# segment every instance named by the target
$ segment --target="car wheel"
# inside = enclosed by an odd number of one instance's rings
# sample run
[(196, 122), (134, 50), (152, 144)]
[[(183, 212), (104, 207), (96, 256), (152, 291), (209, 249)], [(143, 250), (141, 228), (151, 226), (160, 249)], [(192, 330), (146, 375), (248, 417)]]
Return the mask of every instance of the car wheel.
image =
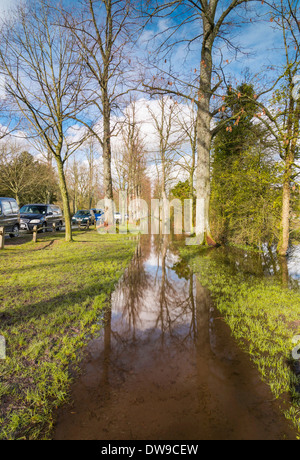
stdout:
[(16, 224), (13, 228), (13, 230), (11, 234), (10, 235), (11, 238), (19, 237), (19, 226)]
[(59, 222), (58, 226), (56, 227), (56, 231), (60, 232), (62, 228), (62, 222)]

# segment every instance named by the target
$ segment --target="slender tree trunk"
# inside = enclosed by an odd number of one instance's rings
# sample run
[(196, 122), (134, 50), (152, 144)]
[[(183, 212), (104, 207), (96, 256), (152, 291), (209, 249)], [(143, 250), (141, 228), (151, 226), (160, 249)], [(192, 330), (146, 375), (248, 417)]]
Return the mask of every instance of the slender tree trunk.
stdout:
[(105, 140), (106, 145), (103, 150), (103, 157), (104, 179), (104, 190), (105, 198), (109, 199), (113, 199), (112, 177), (111, 174), (111, 153), (110, 146), (107, 144), (110, 144), (110, 139), (105, 136), (106, 142)]
[(63, 207), (65, 223), (65, 238), (66, 242), (71, 242), (72, 240), (72, 233), (71, 218), (69, 198), (68, 193), (65, 176), (63, 164), (60, 155), (56, 155), (56, 159), (58, 170), (60, 189), (62, 197), (63, 203)]
[(107, 202), (105, 206), (105, 220), (106, 224), (113, 224), (113, 211), (112, 207), (113, 193), (112, 177), (111, 168), (111, 135), (110, 118), (111, 114), (109, 101), (107, 91), (105, 88), (102, 95), (103, 99), (103, 173), (104, 191), (105, 199)]
[(94, 146), (90, 145), (88, 155), (89, 175), (88, 197), (88, 205), (90, 210), (92, 207), (93, 200), (94, 194), (93, 190), (94, 180), (94, 154), (93, 147)]
[(77, 213), (78, 209), (78, 183), (77, 166), (76, 169), (75, 173), (75, 177), (74, 186), (75, 184), (74, 191), (74, 213)]
[(194, 179), (196, 160), (196, 152), (197, 151), (193, 150), (192, 159), (192, 163), (190, 171), (189, 181), (190, 193), (190, 199), (192, 199), (192, 204), (191, 223), (191, 228), (194, 228), (195, 214), (195, 204), (194, 185)]
[(194, 199), (194, 178), (195, 168), (196, 167), (192, 166), (190, 172), (189, 178), (190, 198), (193, 199)]
[(166, 186), (166, 171), (165, 156), (164, 152), (160, 152), (162, 153), (162, 182), (161, 186), (162, 204), (162, 210), (161, 217), (162, 215), (161, 222), (162, 220), (161, 230), (162, 234), (166, 235), (169, 234), (169, 204), (167, 199)]

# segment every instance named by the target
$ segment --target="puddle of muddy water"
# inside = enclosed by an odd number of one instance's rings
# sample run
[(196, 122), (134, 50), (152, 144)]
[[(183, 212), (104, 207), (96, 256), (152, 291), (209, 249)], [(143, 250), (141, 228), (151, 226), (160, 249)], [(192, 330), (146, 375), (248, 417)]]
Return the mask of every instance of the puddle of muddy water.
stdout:
[(294, 435), (276, 404), (268, 387), (262, 383), (257, 371), (250, 363), (246, 355), (239, 350), (231, 336), (229, 329), (219, 317), (208, 292), (182, 262), (170, 237), (143, 236), (133, 261), (118, 286), (111, 299), (112, 308), (105, 313), (105, 325), (100, 336), (89, 344), (82, 374), (72, 388), (72, 405), (59, 411), (54, 440), (198, 440), (295, 439)]

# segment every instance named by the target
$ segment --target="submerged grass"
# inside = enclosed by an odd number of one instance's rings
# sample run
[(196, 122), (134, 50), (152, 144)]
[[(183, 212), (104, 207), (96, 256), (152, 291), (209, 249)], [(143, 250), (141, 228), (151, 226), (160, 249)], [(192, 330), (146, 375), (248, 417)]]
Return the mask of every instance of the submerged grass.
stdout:
[(76, 366), (80, 359), (79, 351), (87, 342), (89, 338), (100, 330), (99, 318), (117, 282), (134, 254), (135, 241), (131, 241), (124, 235), (100, 235), (94, 231), (83, 232), (75, 232), (73, 243), (65, 243), (62, 235), (48, 236), (35, 246), (32, 242), (9, 247), (0, 253), (0, 335), (5, 337), (7, 348), (7, 359), (0, 362), (0, 439), (48, 439), (53, 425), (53, 412), (60, 405), (66, 401), (71, 381), (70, 364)]
[(259, 370), (263, 380), (269, 385), (275, 398), (285, 400), (282, 409), (287, 419), (292, 420), (299, 437), (300, 433), (300, 409), (299, 380), (294, 371), (295, 362), (292, 358), (292, 351), (295, 346), (292, 341), (293, 337), (300, 333), (300, 291), (297, 285), (291, 286), (288, 281), (286, 264), (283, 268), (272, 257), (267, 261), (263, 254), (253, 253), (231, 248), (226, 249), (222, 248), (202, 251), (197, 248), (183, 247), (180, 254), (190, 265), (198, 276), (202, 285), (206, 286), (210, 291), (218, 308), (239, 344), (248, 354)]

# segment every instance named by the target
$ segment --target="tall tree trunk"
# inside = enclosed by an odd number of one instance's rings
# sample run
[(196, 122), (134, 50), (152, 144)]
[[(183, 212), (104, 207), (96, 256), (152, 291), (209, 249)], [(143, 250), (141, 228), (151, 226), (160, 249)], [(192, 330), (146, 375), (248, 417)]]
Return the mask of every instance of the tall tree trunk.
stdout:
[(161, 220), (162, 224), (161, 227), (161, 231), (163, 235), (167, 235), (170, 233), (169, 218), (169, 205), (167, 197), (166, 186), (166, 174), (165, 153), (161, 151), (162, 157), (162, 181), (161, 185), (162, 205)]
[(286, 257), (278, 257), (279, 264), (280, 268), (281, 276), (282, 287), (284, 288), (288, 288), (289, 284), (289, 272), (288, 268), (287, 259)]
[[(197, 205), (196, 228), (197, 241), (200, 245), (203, 244), (216, 245), (211, 235), (209, 220), (210, 194), (210, 153), (212, 141), (210, 105), (211, 93), (212, 69), (212, 40), (208, 39), (203, 42), (200, 78), (200, 88), (198, 96), (197, 129), (197, 146), (198, 160), (196, 177), (197, 175)], [(203, 17), (203, 25), (204, 35), (208, 35), (211, 27), (207, 19)]]
[(196, 143), (192, 148), (192, 163), (189, 176), (190, 199), (192, 199), (192, 203), (191, 222), (191, 228), (194, 228), (195, 216), (195, 204), (194, 185), (194, 176), (196, 168)]
[(69, 198), (68, 193), (64, 170), (63, 162), (62, 161), (60, 155), (56, 155), (56, 159), (58, 170), (60, 190), (61, 192), (63, 203), (63, 207), (65, 223), (65, 238), (66, 242), (71, 242), (72, 240), (72, 231), (71, 218)]
[(112, 208), (113, 192), (112, 178), (111, 167), (111, 134), (110, 119), (111, 113), (107, 90), (105, 89), (102, 94), (103, 100), (103, 172), (104, 194), (106, 202), (105, 207), (105, 223), (111, 225), (113, 222), (113, 206)]
[(286, 256), (289, 245), (290, 229), (290, 206), (291, 192), (290, 188), (291, 172), (291, 166), (288, 161), (285, 170), (285, 175), (283, 187), (282, 206), (282, 212), (280, 230), (280, 234), (278, 248), (278, 254), (282, 256)]
[(289, 104), (289, 117), (287, 127), (287, 136), (288, 144), (286, 148), (284, 179), (282, 197), (282, 211), (279, 242), (277, 250), (278, 254), (282, 256), (286, 256), (288, 250), (290, 237), (290, 223), (291, 201), (291, 185), (293, 170), (293, 166), (295, 159), (297, 146), (299, 135), (299, 126), (300, 104), (299, 100), (295, 108), (295, 102), (292, 96), (291, 96)]

